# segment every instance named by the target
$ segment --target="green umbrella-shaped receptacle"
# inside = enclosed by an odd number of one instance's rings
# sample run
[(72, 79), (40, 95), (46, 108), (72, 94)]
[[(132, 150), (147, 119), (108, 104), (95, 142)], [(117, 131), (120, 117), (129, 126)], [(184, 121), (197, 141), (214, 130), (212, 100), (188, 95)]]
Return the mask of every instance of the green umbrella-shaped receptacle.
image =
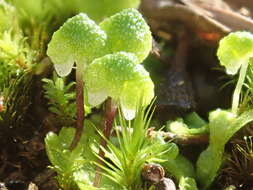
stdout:
[(135, 64), (139, 61), (134, 54), (123, 52), (117, 52), (117, 53), (106, 55), (100, 58), (94, 60), (89, 66), (85, 74), (85, 78), (86, 86), (88, 90), (88, 101), (91, 105), (95, 106), (103, 102), (107, 97), (111, 97), (117, 104), (121, 106), (123, 113), (126, 119), (130, 120), (134, 118), (136, 109), (139, 104), (148, 105), (154, 96), (154, 85), (148, 73), (141, 64)]
[(232, 108), (233, 113), (237, 113), (237, 111), (239, 104), (240, 94), (246, 75), (248, 66), (250, 61), (253, 56), (253, 34), (252, 34), (248, 32), (234, 32), (225, 37), (220, 41), (219, 46), (217, 53), (217, 55), (220, 61), (220, 64), (225, 67), (227, 73), (233, 75), (237, 74), (240, 69), (239, 76), (235, 90), (233, 95)]
[(140, 63), (146, 58), (150, 51), (152, 46), (152, 38), (151, 33), (149, 27), (145, 21), (140, 13), (135, 9), (129, 8), (122, 11), (112, 16), (100, 23), (100, 27), (105, 31), (108, 37), (107, 42), (107, 48), (111, 54), (112, 53), (123, 51), (135, 54), (138, 60), (138, 63)]
[(76, 73), (77, 105), (77, 126), (76, 135), (71, 146), (71, 150), (75, 147), (79, 140), (82, 133), (84, 117), (84, 111), (83, 88), (83, 74), (84, 70), (91, 61), (96, 58), (104, 54), (104, 49), (106, 42), (106, 35), (104, 31), (100, 29), (100, 27), (86, 15), (81, 13), (69, 19), (61, 26), (59, 30), (54, 33), (48, 47), (47, 53), (51, 59), (54, 64), (55, 69), (58, 75), (62, 77), (68, 75), (71, 71), (76, 62)]
[(93, 59), (99, 57), (103, 54), (106, 41), (106, 35), (104, 31), (100, 29), (98, 25), (85, 14), (82, 13), (67, 20), (53, 35), (48, 47), (47, 53), (52, 61), (56, 70), (57, 74), (62, 77), (68, 75), (71, 71), (75, 62), (77, 66), (81, 65), (85, 68)]

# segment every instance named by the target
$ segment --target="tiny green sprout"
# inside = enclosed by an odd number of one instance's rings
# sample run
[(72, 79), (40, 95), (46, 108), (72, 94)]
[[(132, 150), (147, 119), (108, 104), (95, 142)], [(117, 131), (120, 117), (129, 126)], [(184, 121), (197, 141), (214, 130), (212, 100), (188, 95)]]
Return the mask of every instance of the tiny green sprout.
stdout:
[(135, 9), (128, 8), (130, 9), (125, 9), (100, 23), (101, 28), (106, 32), (108, 36), (107, 43), (110, 53), (122, 51), (133, 53), (136, 55), (140, 63), (146, 58), (150, 51), (152, 47), (152, 38), (151, 33), (149, 27), (146, 23), (141, 14)]
[(94, 60), (89, 66), (85, 75), (85, 80), (88, 91), (88, 101), (91, 105), (95, 106), (103, 102), (107, 97), (111, 97), (114, 101), (121, 105), (123, 113), (126, 119), (130, 120), (134, 118), (136, 109), (140, 99), (142, 99), (144, 105), (148, 105), (154, 96), (154, 84), (150, 78), (149, 74), (141, 64), (135, 64), (139, 61), (134, 54), (123, 52), (117, 52), (117, 53), (106, 55), (103, 57)]
[(220, 41), (218, 50), (217, 55), (220, 61), (221, 65), (225, 66), (226, 70), (227, 73), (233, 75), (237, 74), (240, 69), (239, 76), (239, 78), (233, 95), (232, 110), (233, 113), (236, 113), (238, 108), (240, 96), (240, 94), (245, 78), (247, 71), (248, 66), (250, 61), (253, 56), (253, 34), (252, 34), (248, 32), (234, 32), (225, 37)]

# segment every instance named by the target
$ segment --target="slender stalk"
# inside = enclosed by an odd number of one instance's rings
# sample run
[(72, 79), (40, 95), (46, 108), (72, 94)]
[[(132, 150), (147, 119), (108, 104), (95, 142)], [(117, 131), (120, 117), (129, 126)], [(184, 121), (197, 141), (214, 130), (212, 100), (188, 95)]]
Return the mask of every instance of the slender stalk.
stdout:
[[(107, 144), (105, 138), (108, 139), (109, 139), (111, 132), (111, 130), (113, 126), (113, 122), (117, 112), (117, 107), (113, 102), (111, 98), (108, 98), (106, 102), (105, 115), (105, 116), (103, 124), (104, 127), (103, 132), (104, 138), (101, 139), (101, 141), (100, 146), (106, 147)], [(98, 187), (100, 183), (101, 179), (101, 168), (99, 167), (97, 167), (94, 181), (93, 186)], [(100, 158), (104, 158), (104, 152), (100, 147), (99, 151), (99, 156)], [(102, 160), (98, 159), (99, 164), (103, 164)]]
[(76, 67), (76, 99), (77, 113), (76, 130), (74, 138), (71, 144), (70, 149), (73, 150), (77, 145), (80, 140), (83, 131), (84, 119), (84, 94), (83, 89), (84, 91), (83, 74), (83, 64), (78, 64), (77, 62)]
[(240, 93), (246, 76), (247, 71), (248, 63), (244, 63), (244, 65), (243, 63), (240, 69), (239, 78), (237, 82), (236, 87), (234, 91), (232, 103), (232, 111), (235, 115), (236, 114), (238, 109), (240, 98)]

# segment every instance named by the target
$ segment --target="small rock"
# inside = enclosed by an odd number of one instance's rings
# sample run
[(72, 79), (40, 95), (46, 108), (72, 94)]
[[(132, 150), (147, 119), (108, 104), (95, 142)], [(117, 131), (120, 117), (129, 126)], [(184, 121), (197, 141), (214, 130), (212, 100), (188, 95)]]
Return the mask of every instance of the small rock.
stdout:
[(142, 176), (144, 180), (153, 183), (151, 184), (155, 184), (157, 183), (163, 178), (164, 178), (165, 173), (163, 167), (161, 165), (152, 163), (148, 163), (150, 164), (145, 164), (142, 170)]
[(160, 182), (155, 185), (155, 190), (176, 190), (176, 187), (174, 183), (171, 179), (167, 178), (162, 178), (164, 179), (160, 180)]

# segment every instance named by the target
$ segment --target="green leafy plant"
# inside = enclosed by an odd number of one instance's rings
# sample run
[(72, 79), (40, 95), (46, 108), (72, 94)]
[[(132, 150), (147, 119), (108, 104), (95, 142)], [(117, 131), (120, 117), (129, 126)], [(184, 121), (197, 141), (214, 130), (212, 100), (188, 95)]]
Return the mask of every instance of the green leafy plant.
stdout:
[(42, 81), (44, 82), (43, 88), (45, 91), (45, 97), (50, 100), (49, 101), (49, 110), (53, 113), (57, 114), (57, 115), (63, 122), (61, 123), (72, 123), (74, 120), (76, 116), (76, 105), (74, 101), (75, 101), (75, 94), (71, 89), (76, 84), (73, 82), (71, 82), (67, 85), (65, 85), (65, 80), (54, 75), (53, 80), (48, 79), (44, 78)]
[(94, 58), (98, 57), (103, 54), (103, 49), (105, 46), (106, 34), (96, 25), (94, 21), (90, 20), (87, 15), (83, 14), (78, 15), (73, 17), (66, 22), (64, 24), (59, 30), (55, 32), (48, 46), (47, 54), (49, 55), (53, 62), (57, 73), (61, 76), (67, 76), (71, 71), (75, 62), (76, 64), (76, 79), (77, 99), (76, 103), (77, 107), (77, 127), (76, 136), (71, 147), (74, 148), (78, 142), (81, 137), (83, 127), (84, 117), (84, 105), (83, 82), (83, 75), (84, 69)]
[[(200, 155), (196, 164), (196, 179), (200, 184), (202, 189), (208, 189), (217, 175), (224, 159), (224, 151), (225, 145), (236, 132), (244, 126), (253, 120), (252, 114), (253, 114), (252, 108), (248, 107), (247, 111), (238, 112), (238, 109), (240, 102), (239, 100), (242, 88), (245, 81), (250, 83), (244, 87), (248, 87), (251, 83), (249, 74), (250, 74), (250, 69), (247, 73), (248, 68), (251, 69), (251, 60), (253, 44), (253, 35), (247, 32), (236, 32), (230, 34), (220, 41), (220, 43), (217, 54), (219, 59), (220, 59), (221, 65), (225, 66), (227, 73), (233, 75), (237, 73), (240, 68), (239, 77), (234, 91), (232, 105), (232, 111), (218, 109), (209, 113), (209, 123), (206, 122), (197, 117), (189, 117), (184, 120), (181, 119), (167, 124), (169, 130), (177, 134), (184, 135), (186, 134), (191, 135), (209, 132), (209, 146)], [(173, 167), (173, 163), (187, 163), (182, 161), (174, 162), (177, 160), (173, 160), (171, 164), (167, 166), (180, 182), (179, 184), (181, 184), (180, 176), (193, 178), (192, 172), (182, 172), (185, 173), (189, 173), (189, 175), (183, 175), (179, 168)]]
[(30, 49), (28, 48), (24, 37), (20, 34), (13, 33), (12, 31), (5, 31), (0, 39), (0, 65), (1, 69), (0, 78), (0, 89), (3, 89), (2, 90), (6, 87), (10, 86), (11, 80), (12, 79), (21, 76), (24, 71), (29, 69), (32, 59), (32, 57)]
[(29, 69), (33, 60), (33, 51), (29, 47), (27, 43), (26, 39), (23, 35), (20, 29), (17, 25), (17, 21), (15, 17), (16, 12), (15, 8), (8, 4), (4, 1), (0, 1), (0, 14), (1, 18), (0, 29), (0, 67), (1, 71), (0, 76), (0, 92), (4, 92), (4, 88), (8, 88), (10, 86), (11, 80), (17, 78), (22, 75), (25, 71)]
[(0, 24), (0, 88), (0, 95), (2, 108), (0, 112), (1, 123), (5, 126), (15, 126), (20, 125), (22, 120), (27, 112), (31, 100), (29, 96), (31, 92), (31, 88), (33, 79), (32, 74), (32, 63), (35, 62), (35, 53), (29, 46), (26, 39), (23, 34), (21, 30), (18, 26), (18, 21), (16, 17), (16, 8), (2, 0), (0, 2), (0, 15), (1, 19)]
[(252, 116), (253, 112), (252, 110), (246, 111), (238, 116), (229, 111), (218, 109), (209, 113), (209, 123), (201, 119), (194, 113), (187, 116), (185, 120), (180, 119), (180, 120), (172, 122), (168, 122), (168, 129), (172, 132), (183, 137), (188, 136), (186, 137), (202, 134), (206, 134), (209, 130), (209, 144), (206, 150), (201, 153), (197, 161), (196, 166), (196, 172), (192, 163), (185, 158), (180, 154), (176, 159), (168, 160), (163, 164), (167, 171), (173, 175), (179, 181), (179, 185), (181, 189), (197, 189), (196, 181), (200, 184), (202, 189), (208, 189), (218, 174), (220, 168), (224, 160), (224, 149), (226, 144), (233, 135), (240, 129), (253, 120)]
[(233, 32), (235, 33), (231, 33), (220, 41), (219, 46), (217, 53), (221, 65), (225, 66), (227, 74), (235, 75), (235, 74), (239, 72), (239, 76), (233, 96), (232, 109), (232, 113), (237, 113), (240, 99), (240, 95), (242, 87), (246, 78), (247, 71), (250, 61), (251, 63), (253, 44), (253, 36), (251, 33), (247, 32)]
[[(125, 118), (129, 119), (133, 119), (135, 115), (135, 110), (137, 107), (137, 102), (142, 98), (143, 100), (142, 105), (148, 105), (153, 97), (154, 95), (153, 89), (154, 87), (148, 73), (143, 66), (138, 65), (148, 54), (151, 49), (151, 34), (148, 26), (140, 14), (135, 9), (126, 9), (103, 21), (100, 25), (102, 29), (106, 32), (107, 36), (106, 46), (108, 54), (102, 57), (95, 59), (88, 67), (84, 77), (88, 93), (88, 102), (93, 106), (100, 104), (109, 96), (112, 100), (108, 99), (106, 114), (106, 119), (104, 129), (104, 134), (106, 138), (109, 138), (110, 132), (112, 127), (112, 123), (116, 113), (117, 105), (121, 105)], [(106, 142), (102, 139), (101, 145), (105, 146)], [(103, 151), (100, 149), (100, 155), (103, 156)]]
[(210, 139), (209, 145), (207, 149), (201, 153), (198, 159), (197, 164), (197, 176), (199, 181), (204, 189), (208, 188), (211, 184), (217, 175), (223, 161), (223, 157), (224, 149), (225, 145), (228, 141), (237, 131), (248, 123), (253, 121), (253, 116), (252, 118), (253, 111), (251, 110), (243, 113), (237, 117), (232, 113), (228, 111), (220, 110), (219, 109), (210, 113), (209, 119)]
[[(33, 64), (40, 61), (45, 57), (46, 49), (49, 56), (59, 77), (55, 75), (52, 79), (43, 79), (43, 86), (50, 111), (57, 115), (63, 126), (58, 135), (50, 132), (45, 139), (46, 150), (61, 189), (68, 190), (146, 190), (148, 185), (141, 178), (141, 171), (145, 163), (160, 163), (177, 181), (180, 190), (197, 190), (199, 186), (203, 190), (209, 188), (218, 174), (224, 160), (225, 145), (236, 132), (253, 120), (252, 98), (253, 90), (253, 72), (252, 61), (253, 35), (248, 32), (239, 32), (231, 33), (221, 41), (217, 54), (221, 64), (225, 67), (227, 74), (235, 75), (238, 80), (234, 91), (231, 111), (218, 109), (210, 112), (208, 121), (203, 120), (196, 113), (192, 113), (183, 118), (179, 118), (173, 121), (168, 121), (165, 128), (176, 137), (189, 138), (209, 134), (209, 146), (200, 154), (195, 166), (187, 157), (180, 154), (179, 148), (176, 144), (164, 141), (163, 131), (156, 132), (149, 128), (153, 111), (151, 107), (147, 108), (154, 97), (154, 85), (148, 73), (140, 63), (145, 60), (151, 49), (152, 36), (149, 28), (142, 16), (137, 10), (123, 8), (139, 6), (140, 0), (36, 0), (0, 0), (0, 126), (4, 122), (7, 130), (13, 126), (13, 121), (19, 123), (22, 114), (29, 110), (28, 98), (31, 94), (31, 86), (39, 74)], [(84, 121), (84, 117), (88, 112), (83, 101), (93, 107), (101, 104), (105, 101), (105, 106), (100, 107), (105, 109), (103, 127), (101, 131), (88, 120)], [(252, 162), (252, 137), (243, 147), (237, 147), (243, 156), (245, 168)], [(67, 83), (65, 79), (74, 69), (76, 81)], [(110, 137), (113, 125), (116, 136)], [(70, 127), (77, 121), (76, 129)], [(151, 185), (150, 190), (159, 187)], [(1, 130), (2, 137), (6, 130)], [(119, 118), (115, 117), (119, 111)], [(53, 34), (60, 25), (62, 26)], [(50, 43), (46, 46), (51, 37)], [(152, 132), (157, 135), (152, 136)]]
[(174, 121), (169, 121), (166, 123), (166, 127), (168, 131), (172, 132), (174, 134), (183, 136), (187, 136), (203, 134), (207, 134), (209, 131), (209, 129), (206, 121), (201, 118), (201, 117), (197, 115), (198, 114), (194, 112), (190, 114), (189, 114), (183, 119), (184, 118), (179, 118)]
[(104, 54), (104, 50), (106, 41), (106, 35), (95, 22), (88, 18), (88, 16), (84, 14), (79, 14), (67, 20), (61, 28), (55, 32), (48, 46), (47, 54), (49, 55), (54, 64), (55, 69), (58, 75), (63, 77), (68, 75), (71, 71), (74, 63), (76, 63), (78, 75), (81, 75), (85, 67), (94, 59)]
[(106, 32), (107, 36), (107, 43), (106, 45), (109, 53), (113, 53), (122, 51), (135, 54), (138, 60), (137, 64), (140, 63), (146, 58), (150, 51), (152, 46), (152, 38), (151, 33), (149, 27), (145, 21), (140, 13), (135, 9), (124, 9), (124, 10), (106, 19), (100, 23), (100, 27)]
[(17, 8), (16, 16), (18, 19), (19, 24), (25, 34), (29, 39), (29, 43), (31, 47), (39, 52), (40, 56), (44, 56), (45, 52), (46, 45), (53, 31), (60, 25), (68, 18), (72, 15), (72, 11), (74, 3), (71, 1), (66, 1), (54, 0), (39, 0), (35, 2), (31, 0), (8, 0), (8, 2)]
[[(149, 28), (139, 12), (133, 9), (126, 9), (105, 20), (98, 26), (84, 14), (80, 14), (68, 20), (59, 30), (55, 32), (50, 43), (49, 43), (47, 52), (53, 62), (57, 73), (63, 77), (68, 75), (71, 71), (75, 63), (76, 65), (77, 108), (77, 128), (71, 149), (75, 148), (81, 137), (84, 117), (83, 102), (83, 78), (86, 83), (86, 87), (88, 96), (88, 102), (93, 106), (100, 104), (108, 97), (112, 98), (111, 103), (115, 103), (122, 106), (123, 111), (125, 118), (132, 119), (135, 115), (135, 111), (137, 107), (137, 102), (142, 99), (141, 104), (145, 106), (149, 104), (154, 95), (153, 89), (154, 87), (147, 71), (139, 64), (148, 54), (151, 48), (152, 37)], [(105, 138), (109, 138), (110, 133), (114, 117), (116, 112), (111, 112), (108, 116), (110, 120), (106, 119), (104, 132)], [(99, 155), (103, 158), (103, 149), (100, 148)], [(101, 145), (105, 148), (106, 142), (102, 140)], [(109, 104), (108, 110), (112, 109), (112, 104)]]
[[(60, 135), (50, 132), (45, 139), (47, 153), (52, 164), (52, 168), (57, 172), (57, 179), (62, 189), (70, 189), (72, 190), (79, 189), (83, 190), (88, 189), (123, 189), (136, 190), (142, 188), (141, 172), (142, 168), (145, 163), (151, 163), (155, 162), (162, 163), (168, 159), (172, 160), (177, 157), (178, 151), (178, 147), (173, 143), (166, 143), (161, 138), (149, 136), (149, 127), (152, 115), (151, 108), (140, 107), (137, 111), (135, 119), (132, 121), (127, 121), (120, 113), (119, 121), (115, 123), (115, 129), (117, 136), (116, 145), (107, 139), (108, 144), (108, 148), (101, 147), (105, 153), (105, 158), (100, 156), (98, 150), (95, 145), (98, 144), (98, 137), (95, 132), (95, 128), (91, 122), (87, 120), (85, 125), (87, 129), (76, 147), (71, 151), (69, 147), (74, 137), (75, 132), (75, 128), (62, 128), (59, 134)], [(94, 166), (97, 165), (102, 168), (102, 172), (103, 178), (98, 188), (92, 186), (92, 181), (94, 178)], [(94, 156), (102, 160), (105, 165), (97, 162)], [(104, 135), (100, 132), (102, 136)]]
[(105, 18), (110, 16), (126, 8), (137, 8), (141, 0), (106, 0), (102, 1), (98, 0), (71, 0), (73, 1), (65, 0), (38, 0), (35, 2), (31, 0), (6, 0), (12, 5), (16, 7), (17, 11), (16, 16), (23, 31), (29, 38), (29, 42), (32, 48), (40, 52), (40, 56), (44, 56), (46, 48), (47, 43), (55, 29), (56, 29), (71, 16), (78, 14), (82, 12), (87, 14), (91, 18), (99, 22)]
[[(45, 83), (43, 84), (43, 88), (45, 91), (45, 96), (49, 101), (49, 111), (56, 114), (58, 118), (61, 122), (63, 125), (70, 124), (68, 125), (73, 125), (73, 124), (76, 119), (76, 102), (75, 104), (76, 95), (74, 91), (73, 91), (75, 84), (75, 82), (71, 82), (67, 84), (66, 83), (66, 78), (63, 78), (57, 77), (54, 72), (53, 79), (51, 79), (53, 80), (45, 78), (41, 80)], [(91, 108), (85, 105), (85, 111), (86, 109), (85, 115), (87, 115), (91, 113)]]
[(105, 164), (105, 166), (97, 163), (103, 170), (103, 175), (107, 177), (119, 185), (122, 189), (135, 190), (141, 189), (142, 185), (141, 176), (141, 171), (145, 163), (152, 163), (163, 162), (168, 159), (172, 159), (176, 157), (178, 152), (177, 146), (173, 143), (166, 143), (157, 137), (153, 138), (148, 136), (148, 130), (150, 122), (152, 115), (150, 106), (145, 113), (145, 107), (138, 106), (141, 109), (137, 109), (136, 117), (132, 122), (124, 120), (123, 116), (120, 114), (119, 120), (116, 124), (116, 126), (121, 126), (120, 128), (116, 128), (116, 132), (119, 146), (117, 146), (109, 141), (107, 139), (108, 145), (108, 150), (101, 146), (101, 147), (105, 153), (105, 158), (101, 157), (97, 154), (97, 157), (102, 160)]
[[(195, 177), (197, 177), (195, 169), (193, 164), (187, 158), (180, 154), (174, 159), (168, 159), (165, 163), (164, 161), (163, 165), (167, 171), (177, 179), (179, 186), (180, 190), (198, 190), (197, 183), (196, 184), (197, 178)], [(197, 113), (194, 112), (189, 114), (183, 119), (184, 118), (179, 118), (174, 121), (168, 121), (166, 125), (166, 129), (170, 132), (171, 132), (176, 136), (180, 136), (180, 138), (184, 138), (186, 139), (193, 136), (199, 136), (197, 135), (207, 134), (209, 131), (209, 126), (207, 122), (200, 117)]]
[(75, 128), (65, 128), (67, 127), (62, 128), (58, 136), (52, 132), (48, 133), (45, 139), (46, 149), (49, 159), (53, 166), (52, 167), (57, 173), (57, 179), (59, 184), (62, 189), (67, 190), (88, 189), (92, 189), (92, 179), (94, 167), (92, 166), (91, 161), (95, 159), (90, 148), (91, 145), (96, 137), (95, 133), (95, 129), (91, 122), (86, 122), (87, 127), (86, 134), (82, 136), (77, 146), (72, 150), (68, 150), (74, 137), (75, 132)]
[(242, 112), (243, 110), (247, 110), (251, 108), (253, 104), (253, 69), (252, 65), (253, 63), (249, 63), (249, 65), (246, 76), (246, 80), (245, 80), (242, 92), (242, 100), (241, 102), (239, 111)]
[[(83, 117), (84, 112), (83, 107), (83, 73), (86, 67), (93, 61), (92, 68), (87, 75), (93, 75), (85, 78), (85, 79), (89, 85), (91, 80), (100, 82), (106, 78), (101, 79), (97, 77), (101, 71), (97, 70), (95, 65), (104, 65), (97, 62), (105, 62), (112, 58), (116, 59), (115, 56), (121, 57), (122, 61), (127, 56), (123, 53), (105, 57), (98, 60), (94, 60), (95, 58), (100, 57), (108, 53), (124, 51), (131, 53), (133, 52), (136, 56), (132, 55), (132, 65), (135, 63), (140, 63), (148, 54), (151, 48), (151, 34), (148, 27), (140, 14), (135, 9), (127, 9), (107, 19), (98, 26), (84, 14), (80, 14), (70, 19), (56, 32), (54, 34), (51, 41), (48, 46), (48, 54), (54, 63), (56, 71), (60, 76), (67, 76), (71, 71), (74, 64), (76, 62), (77, 100), (77, 114), (78, 128), (77, 133), (79, 134), (82, 129)], [(88, 90), (95, 87), (87, 85), (89, 101), (90, 99), (101, 99), (101, 90), (99, 97), (97, 93), (95, 98)], [(121, 64), (127, 64), (131, 61), (125, 59), (125, 63)], [(112, 75), (116, 75), (118, 71), (116, 69)], [(96, 102), (101, 103), (101, 101), (96, 100)], [(119, 94), (123, 90), (119, 90)], [(94, 106), (94, 101), (92, 102)]]
[[(201, 184), (204, 189), (208, 188), (211, 184), (216, 176), (222, 163), (224, 150), (225, 145), (232, 136), (241, 128), (253, 120), (252, 114), (253, 114), (252, 108), (248, 111), (244, 111), (239, 115), (238, 111), (239, 103), (239, 99), (242, 87), (246, 78), (247, 70), (250, 65), (252, 55), (253, 41), (253, 34), (246, 32), (236, 32), (230, 34), (226, 37), (220, 41), (220, 46), (219, 46), (217, 54), (221, 62), (221, 65), (224, 65), (228, 74), (236, 74), (240, 68), (239, 76), (235, 90), (233, 95), (232, 108), (232, 112), (223, 110), (216, 110), (210, 113), (209, 118), (210, 141), (207, 149), (201, 153), (197, 162), (197, 176)], [(212, 162), (212, 165), (208, 164), (208, 163)]]

